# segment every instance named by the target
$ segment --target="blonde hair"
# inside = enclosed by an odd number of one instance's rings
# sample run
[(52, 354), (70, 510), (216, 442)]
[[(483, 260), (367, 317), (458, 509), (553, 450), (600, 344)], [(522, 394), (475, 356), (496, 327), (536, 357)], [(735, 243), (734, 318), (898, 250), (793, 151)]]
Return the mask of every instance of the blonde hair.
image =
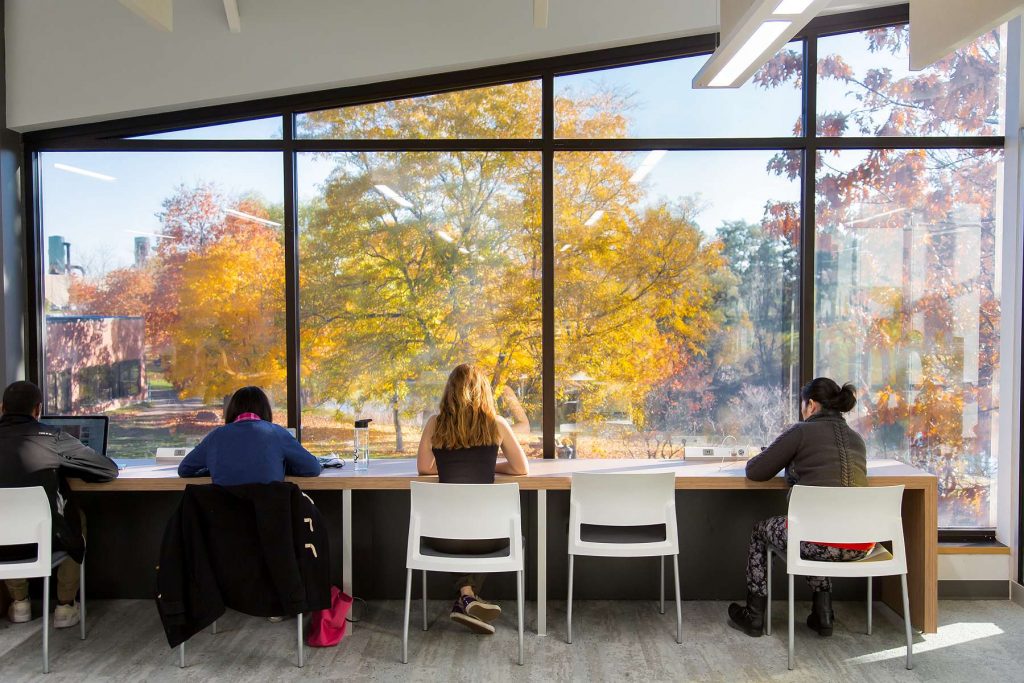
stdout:
[(485, 445), (500, 445), (501, 437), (497, 420), (496, 407), (489, 381), (475, 365), (461, 364), (454, 369), (449, 376), (443, 394), (431, 441), (433, 447), (443, 449), (457, 449)]

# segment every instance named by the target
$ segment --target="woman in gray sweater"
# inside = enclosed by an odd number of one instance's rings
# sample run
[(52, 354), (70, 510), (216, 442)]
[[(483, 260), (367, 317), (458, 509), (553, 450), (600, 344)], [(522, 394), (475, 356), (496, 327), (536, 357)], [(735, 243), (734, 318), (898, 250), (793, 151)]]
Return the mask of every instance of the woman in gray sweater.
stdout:
[[(851, 384), (840, 386), (830, 378), (816, 378), (801, 388), (801, 422), (791, 425), (767, 448), (746, 463), (746, 477), (755, 481), (769, 481), (784, 468), (787, 484), (840, 487), (867, 485), (865, 444), (862, 438), (848, 426), (842, 414), (852, 410), (857, 401)], [(728, 610), (730, 625), (753, 637), (762, 636), (767, 596), (766, 545), (770, 544), (782, 550), (786, 550), (787, 540), (786, 516), (775, 516), (755, 524), (748, 549), (746, 606), (732, 603)], [(824, 637), (832, 634), (834, 618), (831, 602), (831, 583), (827, 577), (805, 577), (813, 592), (812, 612), (807, 620), (808, 626)], [(862, 559), (871, 551), (873, 544), (831, 544), (801, 543), (801, 557), (821, 561), (853, 561)]]

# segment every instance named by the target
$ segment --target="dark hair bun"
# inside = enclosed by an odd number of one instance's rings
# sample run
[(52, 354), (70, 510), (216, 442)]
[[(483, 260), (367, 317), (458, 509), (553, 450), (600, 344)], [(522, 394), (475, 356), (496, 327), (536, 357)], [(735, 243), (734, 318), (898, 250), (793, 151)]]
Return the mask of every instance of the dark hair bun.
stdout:
[(820, 377), (812, 380), (803, 386), (801, 390), (801, 398), (805, 401), (812, 400), (821, 405), (823, 409), (847, 413), (856, 406), (856, 396), (853, 384), (847, 383), (841, 387), (832, 379), (825, 377)]
[(840, 412), (848, 412), (854, 408), (857, 401), (853, 384), (845, 383), (831, 401), (827, 407)]

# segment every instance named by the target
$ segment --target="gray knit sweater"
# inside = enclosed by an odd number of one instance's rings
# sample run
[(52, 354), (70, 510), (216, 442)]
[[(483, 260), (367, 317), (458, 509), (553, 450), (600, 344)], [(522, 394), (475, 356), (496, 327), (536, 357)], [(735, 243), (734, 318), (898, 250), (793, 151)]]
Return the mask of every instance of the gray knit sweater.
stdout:
[(866, 449), (863, 439), (849, 427), (841, 413), (829, 410), (822, 410), (806, 420), (791, 425), (764, 450), (746, 463), (746, 476), (753, 481), (768, 481), (784, 468), (787, 482), (790, 486), (798, 484), (817, 486), (867, 486)]

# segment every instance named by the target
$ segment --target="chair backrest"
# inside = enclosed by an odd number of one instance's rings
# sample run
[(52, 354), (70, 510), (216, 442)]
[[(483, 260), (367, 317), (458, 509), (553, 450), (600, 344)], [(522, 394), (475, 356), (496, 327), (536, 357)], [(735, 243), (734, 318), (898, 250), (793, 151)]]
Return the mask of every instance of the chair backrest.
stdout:
[(422, 482), (410, 482), (411, 495), (408, 558), (408, 567), (422, 567), (424, 562), (436, 564), (437, 560), (423, 558), (420, 549), (422, 537), (445, 539), (508, 539), (510, 548), (508, 557), (489, 561), (496, 566), (516, 565), (517, 570), (522, 568), (522, 537), (519, 487), (517, 483), (499, 484), (446, 484)]
[(418, 520), (420, 535), (435, 538), (464, 539), (479, 539), (510, 538), (510, 523), (521, 520), (519, 489), (518, 484), (441, 484), (422, 482), (411, 482), (411, 518)]
[(570, 500), (570, 507), (577, 515), (576, 522), (583, 524), (622, 526), (634, 526), (666, 523), (670, 519), (675, 521), (675, 472), (653, 472), (649, 473), (574, 473), (572, 477)]
[(675, 501), (675, 472), (645, 472), (641, 473), (573, 473), (570, 497), (569, 543), (570, 553), (582, 545), (582, 525), (592, 525), (626, 527), (636, 527), (665, 524), (665, 540), (668, 545), (663, 554), (673, 554), (678, 552), (678, 534)]
[(52, 554), (52, 522), (50, 504), (44, 488), (40, 486), (19, 488), (0, 488), (0, 546), (36, 544), (38, 547), (35, 561), (0, 564), (0, 578), (31, 578), (50, 575)]
[(805, 565), (807, 561), (799, 559), (799, 542), (841, 543), (848, 544), (891, 541), (893, 558), (889, 569), (906, 571), (906, 557), (901, 510), (904, 486), (866, 487), (823, 487), (798, 485), (793, 487), (789, 500), (787, 562), (791, 569), (797, 565)]

